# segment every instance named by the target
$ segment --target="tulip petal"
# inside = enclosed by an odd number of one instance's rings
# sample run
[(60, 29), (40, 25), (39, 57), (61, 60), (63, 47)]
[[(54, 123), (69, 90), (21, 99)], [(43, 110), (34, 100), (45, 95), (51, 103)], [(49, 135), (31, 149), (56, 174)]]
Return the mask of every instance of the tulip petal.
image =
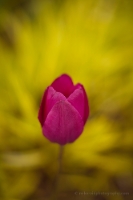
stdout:
[(45, 111), (44, 113), (45, 109), (45, 106), (46, 98), (48, 90), (48, 87), (45, 91), (43, 96), (42, 99), (39, 111), (38, 116), (38, 118), (41, 124), (41, 126), (43, 126), (45, 115)]
[(74, 90), (72, 94), (68, 97), (68, 101), (77, 109), (81, 116), (84, 122), (84, 124), (85, 124), (89, 115), (89, 110), (88, 99), (84, 88), (83, 85), (82, 85), (78, 83), (78, 85), (77, 83), (74, 87)]
[(47, 116), (47, 117), (43, 126), (43, 133), (51, 142), (55, 142), (61, 144), (59, 145), (64, 145), (64, 144), (73, 142), (74, 141), (79, 137), (83, 130), (83, 121), (80, 115), (76, 109), (67, 101), (61, 101), (57, 103), (56, 103), (51, 110)]
[(89, 109), (88, 98), (84, 88), (83, 85), (78, 83), (77, 85), (82, 87), (82, 88), (84, 95), (84, 106), (85, 104), (84, 109), (84, 122), (85, 124), (87, 120), (89, 115)]
[(47, 116), (50, 111), (55, 104), (60, 101), (65, 101), (66, 99), (66, 97), (62, 94), (60, 92), (56, 92), (53, 87), (50, 86), (48, 90), (47, 96), (46, 99), (45, 113), (46, 115)]
[(45, 120), (48, 114), (56, 102), (57, 103), (58, 101), (65, 100), (66, 100), (66, 97), (62, 94), (58, 92), (55, 91), (53, 87), (50, 86), (50, 88), (49, 86), (44, 94), (40, 108), (39, 113), (39, 117), (38, 117), (41, 124), (43, 126)]
[(74, 90), (74, 92), (69, 96), (67, 100), (73, 105), (71, 106), (74, 106), (77, 111), (78, 111), (80, 115), (84, 122), (84, 111), (85, 113), (84, 105), (85, 107), (84, 103), (85, 99), (84, 101), (84, 95), (83, 91), (81, 87), (77, 88), (79, 89)]
[(72, 80), (68, 75), (64, 74), (63, 75), (57, 78), (51, 85), (56, 91), (61, 93), (65, 95), (64, 96), (68, 97), (70, 95), (73, 88), (73, 84)]

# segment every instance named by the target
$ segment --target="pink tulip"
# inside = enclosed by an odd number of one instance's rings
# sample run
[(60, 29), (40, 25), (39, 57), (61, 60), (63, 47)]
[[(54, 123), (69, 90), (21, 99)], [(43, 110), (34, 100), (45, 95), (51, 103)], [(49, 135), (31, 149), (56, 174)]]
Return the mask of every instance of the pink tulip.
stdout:
[(72, 80), (68, 75), (64, 74), (59, 77), (48, 87), (44, 93), (40, 107), (39, 111), (38, 118), (41, 124), (43, 133), (45, 137), (51, 141), (59, 144), (62, 145), (73, 142), (80, 136), (83, 130), (85, 124), (89, 115), (89, 109), (87, 96), (83, 86), (79, 83), (75, 85), (73, 84)]

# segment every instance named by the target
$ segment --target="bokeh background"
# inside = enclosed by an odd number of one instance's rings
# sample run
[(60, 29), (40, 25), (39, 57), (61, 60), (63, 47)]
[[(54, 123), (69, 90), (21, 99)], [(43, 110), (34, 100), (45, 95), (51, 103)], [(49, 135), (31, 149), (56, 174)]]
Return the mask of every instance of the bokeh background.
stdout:
[(71, 199), (80, 200), (78, 199), (100, 200), (131, 200), (133, 197), (133, 1), (127, 0), (61, 0), (1, 0), (0, 3), (0, 200), (44, 200), (51, 199), (54, 192), (53, 184), (58, 170), (58, 160), (59, 146), (50, 142), (43, 137), (40, 125), (37, 119), (38, 110), (43, 93), (45, 89), (55, 78), (63, 73), (68, 73), (73, 79), (74, 83), (81, 82), (85, 87), (89, 98), (90, 110), (90, 116), (82, 134), (73, 144), (69, 144), (65, 146), (62, 162), (62, 168), (58, 182), (58, 194), (53, 198), (61, 200)]

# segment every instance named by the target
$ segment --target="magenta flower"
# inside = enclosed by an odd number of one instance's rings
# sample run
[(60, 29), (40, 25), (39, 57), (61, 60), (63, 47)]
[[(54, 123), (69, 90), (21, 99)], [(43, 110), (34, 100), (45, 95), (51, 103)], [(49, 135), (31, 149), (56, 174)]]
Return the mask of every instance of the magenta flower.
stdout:
[(41, 124), (44, 136), (52, 142), (59, 143), (60, 145), (64, 145), (64, 144), (73, 142), (79, 137), (83, 130), (85, 124), (89, 115), (89, 109), (87, 96), (83, 86), (79, 83), (75, 85), (73, 83), (71, 79), (68, 75), (64, 74), (59, 77), (48, 87), (44, 93), (40, 107), (39, 111), (38, 118)]

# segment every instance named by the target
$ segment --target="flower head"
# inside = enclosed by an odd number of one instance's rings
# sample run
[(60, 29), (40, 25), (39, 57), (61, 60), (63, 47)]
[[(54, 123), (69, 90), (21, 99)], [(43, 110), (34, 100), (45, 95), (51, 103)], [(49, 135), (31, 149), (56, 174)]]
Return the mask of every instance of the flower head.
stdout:
[(40, 107), (38, 115), (38, 118), (41, 124), (44, 136), (52, 142), (59, 143), (60, 145), (64, 145), (64, 144), (73, 142), (79, 137), (83, 130), (85, 124), (89, 115), (89, 109), (87, 96), (84, 87), (79, 83), (75, 85), (73, 84), (72, 80), (68, 75), (64, 74), (59, 77), (45, 90)]

